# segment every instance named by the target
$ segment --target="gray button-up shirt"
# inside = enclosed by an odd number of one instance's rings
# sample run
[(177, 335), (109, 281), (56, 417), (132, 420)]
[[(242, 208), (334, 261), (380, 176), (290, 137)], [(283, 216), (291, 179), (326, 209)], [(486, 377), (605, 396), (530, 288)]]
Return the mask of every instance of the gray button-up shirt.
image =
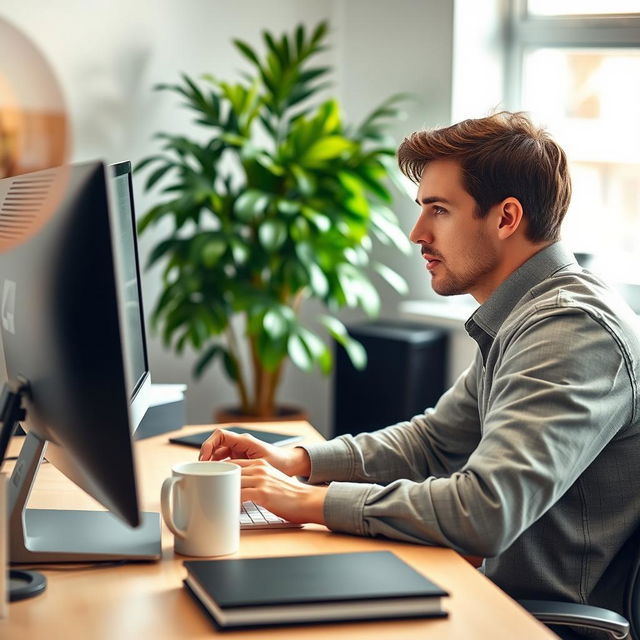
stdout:
[(626, 304), (596, 276), (581, 269), (568, 249), (558, 242), (540, 251), (512, 274), (468, 320), (465, 327), (479, 347), (475, 361), (433, 408), (404, 422), (373, 433), (343, 436), (322, 444), (305, 446), (311, 457), (310, 483), (331, 481), (325, 503), (325, 521), (332, 530), (452, 547), (462, 553), (485, 556), (484, 572), (513, 597), (561, 599), (606, 606), (622, 612), (622, 595), (634, 546), (640, 545), (640, 322)]

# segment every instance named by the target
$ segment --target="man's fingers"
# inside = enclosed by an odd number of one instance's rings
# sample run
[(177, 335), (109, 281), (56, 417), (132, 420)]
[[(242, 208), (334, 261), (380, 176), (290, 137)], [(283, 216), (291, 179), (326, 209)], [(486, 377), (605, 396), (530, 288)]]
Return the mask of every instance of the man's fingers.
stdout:
[(215, 457), (217, 450), (223, 446), (226, 445), (227, 435), (223, 430), (216, 429), (202, 445), (200, 451), (199, 460), (211, 460), (220, 459)]
[(265, 467), (269, 465), (264, 459), (258, 458), (260, 459), (234, 459), (233, 463), (238, 465), (244, 468), (259, 467)]
[(217, 429), (202, 445), (200, 451), (199, 460), (219, 460), (228, 457), (233, 459), (240, 458), (254, 458), (259, 457), (265, 454), (265, 448), (264, 443), (249, 435), (243, 435), (228, 431), (224, 429)]
[(200, 450), (198, 459), (201, 461), (205, 461), (210, 459), (213, 451), (213, 445), (210, 438), (202, 444)]
[(212, 453), (211, 460), (216, 461), (224, 460), (232, 456), (229, 447), (221, 446)]

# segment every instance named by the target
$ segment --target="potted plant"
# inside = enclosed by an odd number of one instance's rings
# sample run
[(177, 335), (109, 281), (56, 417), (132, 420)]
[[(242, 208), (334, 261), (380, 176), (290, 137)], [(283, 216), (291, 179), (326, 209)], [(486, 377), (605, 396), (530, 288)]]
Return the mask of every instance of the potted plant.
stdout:
[[(266, 52), (261, 57), (249, 44), (235, 39), (234, 44), (252, 67), (241, 82), (231, 83), (206, 75), (198, 82), (183, 73), (180, 83), (157, 86), (180, 95), (206, 133), (200, 140), (160, 132), (161, 152), (140, 162), (136, 170), (148, 168), (145, 190), (161, 188), (163, 199), (140, 218), (139, 232), (168, 217), (173, 223), (171, 232), (151, 249), (148, 266), (164, 260), (162, 290), (152, 315), (152, 327), (161, 328), (164, 341), (180, 353), (188, 344), (200, 353), (193, 372), (198, 377), (218, 357), (237, 389), (241, 413), (255, 417), (276, 416), (276, 395), (287, 359), (305, 371), (316, 365), (326, 374), (332, 370), (332, 351), (316, 333), (301, 323), (300, 308), (307, 298), (319, 299), (330, 313), (344, 307), (359, 307), (372, 317), (379, 312), (379, 297), (366, 271), (371, 268), (399, 292), (405, 292), (404, 279), (386, 266), (369, 260), (374, 240), (408, 251), (408, 243), (388, 205), (392, 198), (384, 182), (395, 169), (394, 151), (383, 136), (388, 119), (397, 116), (398, 95), (387, 100), (356, 127), (345, 126), (336, 99), (316, 102), (330, 68), (309, 63), (325, 46), (327, 23), (321, 23), (310, 33), (302, 25), (278, 38), (263, 31)], [(327, 312), (318, 321), (347, 352), (355, 366), (363, 367), (367, 356), (336, 317)]]

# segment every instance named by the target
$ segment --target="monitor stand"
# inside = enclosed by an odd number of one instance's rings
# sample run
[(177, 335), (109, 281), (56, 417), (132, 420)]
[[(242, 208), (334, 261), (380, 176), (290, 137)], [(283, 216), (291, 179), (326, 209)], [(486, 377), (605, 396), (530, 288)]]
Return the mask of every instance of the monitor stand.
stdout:
[(123, 523), (111, 513), (104, 511), (75, 511), (51, 509), (27, 509), (26, 505), (45, 451), (46, 443), (28, 432), (9, 482), (9, 558), (12, 563), (93, 562), (124, 560), (129, 561), (159, 560), (161, 554), (160, 521), (158, 512), (146, 512), (142, 514), (141, 523), (138, 527), (133, 528)]

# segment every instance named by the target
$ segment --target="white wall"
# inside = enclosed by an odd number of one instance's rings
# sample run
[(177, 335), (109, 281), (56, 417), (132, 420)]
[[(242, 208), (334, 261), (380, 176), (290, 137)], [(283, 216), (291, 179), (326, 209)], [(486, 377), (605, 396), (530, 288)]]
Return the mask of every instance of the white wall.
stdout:
[[(108, 162), (123, 159), (137, 161), (155, 150), (152, 133), (190, 129), (188, 112), (178, 109), (172, 94), (152, 92), (154, 83), (175, 81), (182, 70), (195, 75), (205, 72), (233, 79), (243, 65), (230, 42), (235, 36), (257, 44), (261, 29), (279, 32), (293, 28), (300, 20), (309, 26), (328, 18), (332, 28), (332, 49), (323, 55), (337, 70), (335, 92), (342, 101), (348, 120), (359, 119), (373, 106), (394, 92), (415, 91), (420, 100), (409, 107), (407, 120), (393, 127), (397, 141), (418, 127), (448, 124), (450, 120), (453, 17), (453, 0), (238, 0), (231, 2), (220, 0), (57, 0), (48, 4), (37, 0), (1, 0), (0, 16), (22, 30), (46, 55), (58, 77), (65, 94), (72, 125), (73, 161), (102, 158)], [(149, 337), (152, 376), (155, 382), (188, 382), (187, 418), (190, 423), (208, 423), (213, 407), (235, 401), (233, 391), (218, 368), (214, 368), (198, 383), (190, 379), (194, 353), (180, 358), (165, 350), (156, 336)], [(291, 366), (285, 376), (281, 399), (307, 407), (313, 423), (326, 434), (330, 426), (331, 380), (316, 374), (301, 374)], [(376, 256), (402, 272), (411, 285), (410, 299), (431, 295), (419, 254), (407, 258), (387, 251)], [(146, 271), (143, 282), (147, 315), (159, 289), (158, 274)], [(405, 196), (397, 201), (396, 210), (407, 233), (415, 213), (415, 205)], [(399, 297), (381, 286), (384, 316), (395, 316)], [(137, 183), (136, 192), (138, 213), (145, 211), (152, 202)], [(146, 233), (141, 242), (143, 256), (155, 240)], [(311, 303), (305, 313), (311, 322), (318, 308)], [(362, 315), (345, 314), (347, 321)], [(15, 61), (0, 61), (1, 66)]]

